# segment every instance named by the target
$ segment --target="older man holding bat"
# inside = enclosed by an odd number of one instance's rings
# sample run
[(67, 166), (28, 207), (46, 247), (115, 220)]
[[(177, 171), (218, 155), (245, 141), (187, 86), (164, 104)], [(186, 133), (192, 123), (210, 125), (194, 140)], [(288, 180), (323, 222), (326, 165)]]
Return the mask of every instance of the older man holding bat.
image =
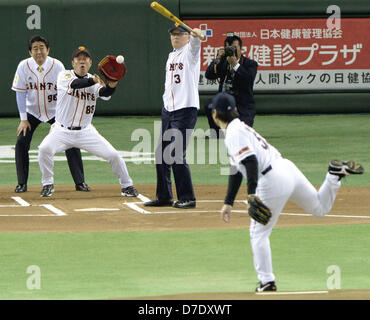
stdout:
[[(183, 209), (192, 208), (196, 207), (196, 200), (193, 188), (190, 170), (185, 158), (188, 141), (197, 121), (197, 114), (199, 107), (199, 102), (198, 85), (200, 70), (200, 54), (202, 34), (200, 29), (191, 29), (187, 26), (177, 23), (168, 30), (173, 50), (169, 55), (166, 65), (165, 91), (163, 95), (162, 122), (160, 139), (155, 153), (156, 163), (157, 182), (156, 199), (145, 203), (144, 206), (172, 206)], [(171, 183), (171, 166), (173, 171), (178, 201), (174, 203), (173, 199)]]

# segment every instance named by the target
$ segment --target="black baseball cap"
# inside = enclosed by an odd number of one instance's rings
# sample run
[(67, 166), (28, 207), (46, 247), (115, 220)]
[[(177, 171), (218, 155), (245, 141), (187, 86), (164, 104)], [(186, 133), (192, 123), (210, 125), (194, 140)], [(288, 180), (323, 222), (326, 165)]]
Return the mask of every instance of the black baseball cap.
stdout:
[(210, 107), (212, 109), (214, 109), (218, 111), (225, 112), (234, 110), (236, 107), (235, 98), (231, 95), (227, 93), (221, 92), (216, 95), (212, 100)]
[(178, 30), (182, 32), (186, 32), (190, 34), (190, 31), (185, 28), (177, 23), (176, 23), (169, 29), (168, 30), (169, 34), (170, 33), (175, 30)]
[(72, 55), (72, 61), (78, 54), (83, 53), (87, 55), (87, 56), (91, 58), (91, 55), (89, 51), (86, 47), (82, 46), (80, 46), (75, 50), (74, 51)]

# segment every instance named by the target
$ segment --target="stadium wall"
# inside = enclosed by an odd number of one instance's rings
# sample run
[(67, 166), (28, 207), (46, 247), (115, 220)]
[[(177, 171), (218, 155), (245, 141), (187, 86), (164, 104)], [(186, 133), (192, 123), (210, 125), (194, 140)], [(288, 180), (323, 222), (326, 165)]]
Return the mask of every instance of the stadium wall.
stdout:
[[(0, 0), (0, 23), (3, 45), (0, 54), (0, 60), (4, 76), (0, 78), (0, 87), (2, 99), (0, 110), (0, 116), (18, 116), (15, 98), (15, 93), (10, 89), (16, 68), (20, 60), (29, 57), (27, 43), (30, 36), (40, 34), (49, 39), (51, 47), (50, 55), (62, 61), (66, 68), (70, 68), (71, 54), (78, 45), (84, 45), (91, 50), (93, 57), (93, 67), (90, 73), (96, 73), (96, 63), (107, 54), (124, 54), (128, 72), (112, 99), (108, 102), (99, 103), (96, 111), (96, 115), (160, 115), (165, 74), (164, 69), (168, 54), (171, 50), (167, 29), (172, 23), (151, 10), (149, 5), (151, 1), (145, 0), (40, 0), (36, 1), (12, 0)], [(329, 1), (315, 0), (308, 1), (296, 0), (221, 0), (164, 0), (159, 2), (182, 19), (206, 19), (225, 18), (229, 19), (323, 17), (327, 17), (326, 8), (333, 3)], [(255, 93), (257, 113), (299, 113), (370, 112), (370, 89), (359, 92), (315, 92)], [(370, 17), (370, 2), (366, 0), (340, 1), (335, 2), (341, 8), (342, 17)], [(207, 94), (200, 94), (201, 104), (213, 95)], [(40, 9), (39, 22), (36, 15), (35, 5)]]

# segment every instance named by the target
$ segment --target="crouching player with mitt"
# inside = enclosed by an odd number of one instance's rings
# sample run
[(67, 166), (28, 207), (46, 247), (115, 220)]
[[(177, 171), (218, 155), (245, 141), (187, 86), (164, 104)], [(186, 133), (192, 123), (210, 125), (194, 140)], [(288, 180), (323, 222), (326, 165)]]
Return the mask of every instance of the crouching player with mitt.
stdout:
[[(67, 149), (74, 147), (83, 149), (108, 161), (114, 173), (118, 177), (122, 190), (122, 196), (136, 197), (138, 194), (129, 175), (124, 161), (114, 147), (103, 137), (99, 133), (91, 123), (95, 110), (97, 98), (108, 100), (114, 92), (119, 80), (123, 77), (125, 70), (124, 64), (117, 64), (111, 56), (105, 57), (99, 65), (99, 70), (104, 76), (107, 81), (107, 86), (96, 74), (92, 75), (88, 73), (92, 63), (91, 54), (85, 47), (81, 46), (72, 54), (72, 62), (73, 70), (67, 70), (59, 73), (57, 83), (57, 101), (55, 121), (49, 133), (39, 146), (39, 163), (42, 175), (42, 187), (41, 197), (51, 196), (54, 189), (53, 169), (54, 165), (54, 155)], [(113, 72), (113, 75), (102, 73), (106, 64), (108, 72)]]
[(331, 210), (341, 183), (342, 178), (351, 174), (360, 174), (365, 171), (360, 164), (350, 161), (330, 160), (328, 172), (322, 185), (318, 191), (313, 186), (296, 166), (290, 160), (283, 158), (277, 149), (272, 146), (252, 128), (239, 120), (233, 96), (226, 93), (219, 93), (214, 98), (211, 105), (213, 118), (216, 124), (225, 131), (225, 143), (230, 159), (230, 165), (237, 167), (237, 173), (230, 173), (227, 194), (221, 211), (222, 219), (229, 223), (232, 207), (244, 175), (247, 180), (248, 202), (249, 206), (248, 212), (251, 217), (250, 232), (250, 238), (255, 268), (259, 281), (256, 291), (276, 291), (275, 278), (273, 272), (269, 237), (274, 226), (287, 201), (291, 200), (307, 212), (315, 216), (324, 216)]

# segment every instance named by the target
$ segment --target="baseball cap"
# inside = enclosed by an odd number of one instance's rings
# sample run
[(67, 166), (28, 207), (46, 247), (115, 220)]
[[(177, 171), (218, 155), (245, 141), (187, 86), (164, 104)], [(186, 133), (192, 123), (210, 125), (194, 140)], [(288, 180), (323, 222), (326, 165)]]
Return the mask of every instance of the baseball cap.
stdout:
[(185, 28), (177, 23), (176, 23), (169, 29), (168, 30), (169, 34), (170, 33), (175, 30), (178, 30), (182, 32), (186, 32), (190, 34), (190, 32)]
[(227, 93), (222, 92), (213, 97), (210, 107), (210, 108), (218, 111), (225, 112), (234, 110), (236, 106), (235, 99), (233, 96)]
[(80, 46), (75, 50), (74, 51), (72, 55), (72, 61), (73, 59), (73, 58), (77, 56), (77, 55), (81, 53), (85, 53), (87, 56), (91, 58), (91, 55), (89, 51), (86, 47), (82, 46)]

